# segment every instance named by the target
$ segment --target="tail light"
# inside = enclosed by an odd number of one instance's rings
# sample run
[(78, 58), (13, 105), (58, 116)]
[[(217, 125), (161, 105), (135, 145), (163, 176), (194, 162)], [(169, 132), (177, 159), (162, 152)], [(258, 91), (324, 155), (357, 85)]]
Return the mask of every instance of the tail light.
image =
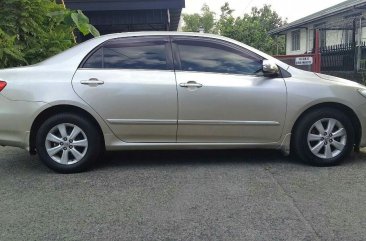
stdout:
[(5, 81), (1, 81), (0, 79), (0, 92), (6, 87), (7, 83)]

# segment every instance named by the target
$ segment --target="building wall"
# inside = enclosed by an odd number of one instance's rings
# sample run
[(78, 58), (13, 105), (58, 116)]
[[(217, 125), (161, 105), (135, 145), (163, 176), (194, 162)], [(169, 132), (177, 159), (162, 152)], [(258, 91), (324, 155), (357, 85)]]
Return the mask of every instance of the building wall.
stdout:
[[(287, 32), (286, 37), (286, 54), (290, 54), (294, 55), (297, 54), (302, 54), (306, 52), (306, 45), (307, 33), (306, 29), (295, 29), (295, 30)], [(300, 30), (300, 50), (294, 51), (292, 49), (292, 32), (297, 30)]]
[[(340, 15), (324, 19), (323, 19), (317, 23), (314, 23), (303, 26), (300, 30), (301, 34), (300, 35), (300, 50), (296, 51), (292, 51), (292, 31), (298, 30), (300, 29), (292, 29), (286, 32), (286, 54), (289, 55), (303, 54), (312, 51), (313, 47), (314, 39), (314, 28), (318, 28), (316, 27), (323, 22), (336, 24), (344, 22), (344, 15)], [(352, 33), (351, 35), (352, 29), (350, 33), (344, 30), (326, 30), (325, 34), (326, 38), (325, 45), (328, 46), (342, 44), (349, 42), (352, 38)], [(362, 36), (361, 41), (366, 42), (366, 27), (362, 27)], [(356, 41), (359, 39), (357, 31), (356, 33)], [(366, 11), (364, 11), (365, 16), (366, 15)], [(345, 35), (349, 35), (348, 37)]]
[[(352, 42), (352, 32), (351, 30), (345, 31), (347, 30), (327, 30), (326, 33), (326, 45), (328, 46), (342, 44)], [(362, 29), (361, 40), (362, 42), (366, 41), (366, 27), (363, 27)], [(360, 40), (359, 39), (359, 34), (357, 30), (356, 35), (356, 41)], [(347, 36), (345, 35), (348, 35), (348, 42), (347, 41)]]

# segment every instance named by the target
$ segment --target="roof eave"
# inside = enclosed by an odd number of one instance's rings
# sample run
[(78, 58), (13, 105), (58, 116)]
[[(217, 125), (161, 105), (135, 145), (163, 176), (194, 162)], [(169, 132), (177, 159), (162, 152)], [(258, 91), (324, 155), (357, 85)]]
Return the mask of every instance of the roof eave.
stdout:
[(289, 30), (294, 29), (302, 28), (303, 26), (304, 25), (312, 23), (318, 21), (318, 20), (333, 16), (347, 11), (352, 9), (356, 9), (361, 6), (366, 4), (364, 3), (363, 3), (349, 7), (330, 13), (320, 16), (301, 22), (301, 19), (294, 21), (300, 23), (291, 24), (291, 23), (282, 27), (269, 31), (268, 34), (273, 35), (282, 35)]

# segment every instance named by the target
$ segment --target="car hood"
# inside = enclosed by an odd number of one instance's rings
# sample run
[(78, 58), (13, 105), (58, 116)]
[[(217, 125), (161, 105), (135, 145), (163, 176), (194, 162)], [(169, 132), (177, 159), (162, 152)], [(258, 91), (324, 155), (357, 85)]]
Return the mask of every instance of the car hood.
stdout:
[(360, 88), (366, 89), (366, 86), (365, 86), (353, 81), (337, 77), (324, 74), (311, 72), (302, 70), (292, 67), (291, 66), (288, 70), (292, 75), (294, 77), (298, 79), (309, 81), (314, 83), (338, 85), (351, 87)]
[(322, 79), (330, 81), (344, 85), (347, 85), (357, 87), (361, 87), (366, 88), (366, 87), (356, 82), (349, 80), (337, 77), (324, 74), (318, 73), (314, 73), (314, 74)]

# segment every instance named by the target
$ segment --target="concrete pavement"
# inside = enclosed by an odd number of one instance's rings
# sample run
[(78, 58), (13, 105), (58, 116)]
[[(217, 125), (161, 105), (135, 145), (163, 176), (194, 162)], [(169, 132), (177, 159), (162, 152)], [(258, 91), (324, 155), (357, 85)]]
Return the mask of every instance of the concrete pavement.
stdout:
[(14, 148), (0, 148), (0, 240), (174, 240), (355, 240), (366, 240), (366, 152), (354, 154), (342, 166), (325, 168), (311, 167), (282, 156), (280, 152), (270, 151), (227, 150), (223, 151), (169, 151), (123, 152), (112, 154), (89, 172), (79, 174), (67, 175), (56, 174), (44, 167), (37, 158), (31, 158), (26, 151)]

